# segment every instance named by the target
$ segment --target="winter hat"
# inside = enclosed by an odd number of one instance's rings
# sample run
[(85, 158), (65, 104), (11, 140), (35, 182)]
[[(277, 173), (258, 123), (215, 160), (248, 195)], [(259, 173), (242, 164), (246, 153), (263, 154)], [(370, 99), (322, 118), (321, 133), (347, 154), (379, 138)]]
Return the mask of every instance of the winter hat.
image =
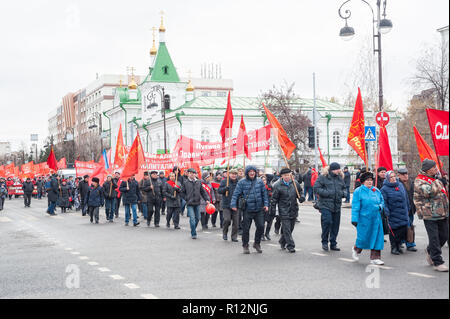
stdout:
[(228, 173), (233, 174), (238, 174), (238, 171), (236, 169), (232, 169), (228, 171), (230, 172)]
[(194, 168), (190, 168), (186, 171), (188, 172), (197, 173), (197, 172)]
[(92, 183), (93, 182), (99, 183), (100, 182), (99, 178), (95, 177), (93, 177), (92, 179)]
[(395, 172), (391, 170), (387, 172), (386, 175), (386, 179), (389, 180), (390, 179), (390, 175)]
[(210, 176), (210, 173), (207, 171), (206, 171), (202, 173), (202, 179), (205, 180)]
[(340, 169), (340, 164), (336, 162), (332, 162), (334, 163), (331, 163), (329, 168), (330, 170), (331, 171)]
[(143, 175), (145, 176), (149, 176), (149, 175), (148, 171), (144, 171)]
[(425, 159), (422, 163), (422, 171), (426, 172), (436, 166), (436, 162), (432, 160), (429, 159)]
[(159, 173), (155, 170), (152, 170), (150, 173), (150, 175), (154, 174), (158, 174)]
[(280, 175), (287, 174), (292, 172), (289, 168), (285, 167), (281, 169), (280, 174)]
[(84, 175), (83, 179), (84, 177), (84, 179), (89, 178), (89, 175)]
[(368, 179), (372, 179), (373, 181), (374, 177), (373, 174), (370, 172), (365, 172), (360, 175), (360, 182), (363, 183)]
[(380, 166), (377, 170), (377, 174), (378, 173), (382, 171), (387, 171), (387, 169), (386, 168), (381, 166), (381, 168)]
[(408, 174), (408, 172), (407, 168), (401, 168), (398, 170), (398, 174)]

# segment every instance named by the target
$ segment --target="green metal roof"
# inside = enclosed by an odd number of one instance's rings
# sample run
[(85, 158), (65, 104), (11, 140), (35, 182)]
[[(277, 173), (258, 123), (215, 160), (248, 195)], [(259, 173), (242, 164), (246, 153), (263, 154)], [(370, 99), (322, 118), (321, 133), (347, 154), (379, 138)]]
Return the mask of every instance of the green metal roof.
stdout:
[(155, 63), (153, 69), (151, 73), (151, 82), (179, 82), (180, 80), (167, 48), (165, 43), (161, 42), (158, 49), (156, 58)]
[(129, 98), (129, 89), (126, 87), (120, 87), (116, 89), (117, 94), (119, 95), (120, 103), (123, 104), (141, 104), (141, 93), (139, 89), (137, 89), (137, 100)]

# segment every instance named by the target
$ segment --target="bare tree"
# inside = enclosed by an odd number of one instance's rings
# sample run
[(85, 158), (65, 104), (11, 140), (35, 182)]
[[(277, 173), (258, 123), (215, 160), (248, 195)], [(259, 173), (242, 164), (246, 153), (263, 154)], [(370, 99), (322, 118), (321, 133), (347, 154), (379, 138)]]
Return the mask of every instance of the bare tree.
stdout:
[(303, 113), (299, 103), (295, 101), (299, 98), (295, 94), (293, 88), (295, 83), (289, 84), (285, 83), (279, 88), (273, 87), (273, 88), (261, 94), (259, 100), (264, 103), (269, 110), (276, 116), (281, 125), (282, 125), (291, 141), (297, 146), (293, 153), (293, 159), (290, 160), (289, 165), (295, 168), (300, 168), (300, 152), (309, 146), (307, 146), (308, 140), (308, 128), (311, 124), (311, 122), (307, 116)]
[(449, 53), (448, 42), (442, 39), (440, 39), (438, 43), (432, 45), (428, 45), (424, 50), (423, 54), (416, 60), (416, 71), (411, 80), (416, 89), (428, 89), (433, 88), (436, 97), (436, 101), (432, 101), (432, 104), (443, 110), (447, 108), (448, 110), (449, 94), (449, 59), (448, 55)]

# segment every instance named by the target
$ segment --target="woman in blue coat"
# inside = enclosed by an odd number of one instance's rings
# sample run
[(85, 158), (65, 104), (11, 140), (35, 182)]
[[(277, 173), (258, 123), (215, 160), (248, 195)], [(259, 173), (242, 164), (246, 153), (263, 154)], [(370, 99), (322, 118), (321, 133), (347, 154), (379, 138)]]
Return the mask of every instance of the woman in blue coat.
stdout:
[(409, 223), (409, 202), (407, 193), (402, 183), (397, 180), (395, 172), (389, 170), (386, 174), (386, 178), (381, 189), (381, 191), (385, 204), (385, 213), (387, 217), (389, 226), (389, 235), (391, 247), (391, 254), (398, 255), (404, 252), (399, 247), (404, 239), (406, 242), (407, 227)]
[(360, 175), (361, 186), (354, 191), (352, 202), (352, 217), (351, 221), (357, 230), (357, 237), (355, 245), (352, 249), (352, 256), (354, 260), (358, 261), (361, 253), (363, 249), (371, 249), (370, 264), (381, 265), (385, 264), (381, 259), (381, 251), (384, 247), (384, 235), (381, 216), (381, 212), (384, 206), (384, 201), (381, 193), (373, 184), (374, 178), (372, 172), (366, 172)]

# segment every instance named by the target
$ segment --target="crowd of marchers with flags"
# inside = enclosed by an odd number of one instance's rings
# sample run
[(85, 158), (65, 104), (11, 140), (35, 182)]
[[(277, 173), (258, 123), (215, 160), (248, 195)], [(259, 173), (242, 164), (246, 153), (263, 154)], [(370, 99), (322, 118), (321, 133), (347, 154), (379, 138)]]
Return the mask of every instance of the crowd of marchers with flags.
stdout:
[[(355, 245), (345, 248), (356, 262), (364, 249), (370, 252), (370, 264), (383, 265), (381, 255), (388, 236), (391, 254), (420, 253), (424, 255), (424, 260), (437, 271), (449, 271), (442, 257), (442, 248), (449, 239), (448, 211), (449, 205), (447, 186), (449, 177), (443, 170), (439, 156), (449, 156), (448, 128), (449, 124), (449, 112), (427, 108), (427, 113), (434, 149), (427, 144), (414, 126), (414, 131), (422, 169), (417, 177), (408, 176), (408, 168), (394, 168), (386, 126), (380, 125), (379, 143), (375, 156), (375, 169), (371, 173), (366, 149), (364, 111), (361, 94), (359, 89), (347, 141), (365, 164), (357, 173), (352, 198), (350, 194), (351, 176), (347, 166), (341, 169), (341, 163), (327, 163), (319, 150), (322, 168), (320, 172), (311, 167), (305, 172), (291, 170), (288, 163), (295, 146), (279, 122), (266, 106), (262, 105), (270, 125), (256, 132), (256, 136), (265, 135), (260, 145), (250, 145), (249, 138), (242, 116), (237, 138), (233, 139), (231, 132), (234, 119), (229, 95), (226, 111), (220, 133), (222, 140), (219, 149), (211, 147), (207, 152), (200, 155), (192, 146), (197, 144), (186, 137), (188, 150), (181, 141), (170, 154), (153, 155), (145, 154), (138, 133), (130, 149), (124, 143), (120, 126), (113, 163), (111, 163), (111, 151), (104, 151), (99, 162), (75, 162), (76, 177), (64, 178), (56, 172), (66, 166), (64, 157), (58, 162), (52, 149), (46, 163), (28, 163), (19, 168), (12, 164), (0, 166), (0, 210), (4, 209), (5, 199), (24, 195), (24, 207), (30, 207), (32, 197), (48, 199), (47, 214), (54, 216), (59, 206), (62, 214), (72, 210), (87, 216), (94, 225), (99, 223), (100, 209), (104, 207), (107, 222), (112, 223), (119, 218), (120, 207), (124, 206), (124, 225), (138, 226), (142, 217), (148, 226), (158, 227), (165, 215), (165, 226), (180, 229), (180, 218), (186, 214), (189, 221), (191, 238), (196, 240), (198, 223), (204, 229), (221, 227), (224, 241), (242, 242), (243, 254), (249, 254), (250, 230), (253, 221), (256, 229), (252, 249), (262, 254), (261, 241), (271, 241), (272, 224), (282, 250), (295, 254), (295, 244), (292, 234), (301, 214), (301, 203), (311, 202), (321, 215), (321, 246), (324, 251), (341, 251), (338, 241), (342, 203), (351, 203), (351, 223), (356, 229)], [(251, 153), (265, 148), (272, 133), (287, 166), (270, 174), (249, 163), (245, 166), (245, 158), (251, 159)], [(426, 251), (417, 251), (414, 230), (418, 219), (423, 221), (428, 237)], [(221, 157), (227, 162), (226, 169), (214, 171), (201, 169)], [(244, 167), (236, 169), (229, 162), (244, 153)]]

